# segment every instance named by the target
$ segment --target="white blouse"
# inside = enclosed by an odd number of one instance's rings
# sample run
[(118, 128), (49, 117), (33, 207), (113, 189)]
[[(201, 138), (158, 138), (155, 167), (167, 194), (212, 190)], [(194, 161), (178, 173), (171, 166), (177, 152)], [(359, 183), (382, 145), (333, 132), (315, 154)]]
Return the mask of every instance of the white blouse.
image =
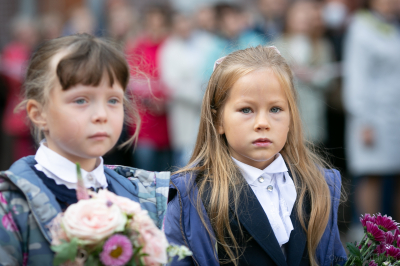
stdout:
[(262, 170), (243, 163), (233, 158), (234, 162), (238, 165), (244, 177), (252, 189), (266, 214), (280, 246), (281, 246), (289, 241), (290, 233), (294, 228), (292, 223), (290, 217), (297, 195), (296, 189), (293, 180), (288, 174), (288, 170), (282, 156), (279, 153), (278, 156), (269, 166)]
[[(39, 148), (36, 153), (35, 158), (37, 163), (35, 166), (36, 169), (42, 172), (48, 177), (52, 179), (59, 185), (63, 184), (70, 189), (76, 189), (77, 180), (76, 165), (72, 162), (47, 147), (44, 141), (42, 141)], [(102, 157), (99, 157), (100, 162), (94, 170), (90, 172), (81, 169), (82, 177), (87, 188), (105, 188), (108, 186), (104, 170)]]

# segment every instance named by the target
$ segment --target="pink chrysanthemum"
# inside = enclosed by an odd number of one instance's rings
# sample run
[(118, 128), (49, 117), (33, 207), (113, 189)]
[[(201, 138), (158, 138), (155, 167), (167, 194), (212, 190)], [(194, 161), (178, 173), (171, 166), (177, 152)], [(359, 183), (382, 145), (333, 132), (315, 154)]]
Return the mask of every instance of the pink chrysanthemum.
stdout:
[(376, 220), (375, 218), (376, 223), (381, 230), (386, 231), (384, 232), (391, 231), (397, 229), (397, 221), (396, 223), (393, 219), (392, 221), (392, 217), (386, 215), (382, 216), (380, 213), (376, 216)]
[(378, 264), (373, 260), (369, 262), (368, 266), (378, 266)]
[(100, 259), (102, 263), (106, 266), (121, 266), (126, 264), (131, 259), (133, 252), (132, 245), (129, 239), (125, 235), (117, 234), (110, 237), (105, 243), (103, 247), (103, 250), (100, 255)]
[(400, 249), (395, 247), (391, 245), (387, 245), (386, 248), (386, 255), (395, 259), (395, 260), (399, 260), (400, 258)]
[(392, 244), (394, 240), (394, 234), (393, 236), (392, 232), (389, 231), (385, 233), (386, 237), (386, 244), (392, 245)]
[(385, 241), (385, 232), (379, 229), (377, 225), (369, 221), (367, 221), (366, 224), (367, 235), (370, 240), (377, 242), (381, 242)]
[(366, 222), (369, 221), (373, 223), (375, 223), (375, 216), (371, 216), (370, 214), (366, 213), (366, 214), (361, 216), (360, 221), (361, 222), (363, 227), (366, 228)]

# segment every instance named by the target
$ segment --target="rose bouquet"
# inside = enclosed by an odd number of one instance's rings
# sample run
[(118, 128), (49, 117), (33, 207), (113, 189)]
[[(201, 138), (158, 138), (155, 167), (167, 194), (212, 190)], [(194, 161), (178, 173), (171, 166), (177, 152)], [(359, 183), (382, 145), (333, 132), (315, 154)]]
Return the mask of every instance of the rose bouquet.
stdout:
[(347, 247), (349, 251), (349, 256), (345, 266), (355, 265), (358, 266), (364, 265), (373, 266), (387, 266), (391, 265), (393, 266), (400, 265), (400, 237), (399, 224), (393, 220), (390, 216), (382, 215), (379, 213), (375, 215), (366, 214), (360, 218), (360, 220), (364, 229), (364, 236), (360, 242), (347, 243)]
[(57, 214), (49, 227), (52, 238), (51, 249), (55, 252), (54, 265), (103, 265), (107, 266), (134, 265), (160, 265), (168, 262), (168, 258), (178, 255), (179, 259), (192, 254), (186, 247), (169, 245), (164, 233), (158, 229), (145, 210), (141, 210), (141, 205), (127, 198), (118, 196), (107, 190), (101, 190), (97, 193), (89, 191), (85, 188), (80, 173), (79, 165), (77, 165), (78, 178), (77, 193), (78, 202), (69, 206), (64, 213)]

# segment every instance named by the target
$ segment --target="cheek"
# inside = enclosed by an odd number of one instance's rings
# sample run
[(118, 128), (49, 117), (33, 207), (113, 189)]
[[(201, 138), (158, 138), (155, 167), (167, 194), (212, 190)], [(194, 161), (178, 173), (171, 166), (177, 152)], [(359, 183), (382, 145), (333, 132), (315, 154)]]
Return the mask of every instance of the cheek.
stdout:
[(111, 119), (112, 119), (112, 121), (113, 129), (117, 132), (121, 132), (123, 127), (124, 121), (124, 112), (125, 111), (121, 110), (117, 112), (115, 112), (115, 113)]

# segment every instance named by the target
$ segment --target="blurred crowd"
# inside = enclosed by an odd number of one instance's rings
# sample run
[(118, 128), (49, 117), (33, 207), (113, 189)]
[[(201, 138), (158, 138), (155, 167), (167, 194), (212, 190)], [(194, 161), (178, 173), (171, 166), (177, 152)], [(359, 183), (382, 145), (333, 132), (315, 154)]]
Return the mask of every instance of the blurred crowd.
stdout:
[[(179, 1), (136, 8), (132, 1), (110, 0), (104, 2), (104, 16), (100, 20), (88, 6), (77, 7), (65, 21), (56, 13), (41, 14), (38, 18), (16, 16), (10, 25), (12, 41), (2, 49), (0, 60), (0, 120), (1, 124), (0, 141), (0, 169), (7, 169), (12, 162), (24, 156), (34, 154), (36, 147), (30, 134), (24, 111), (14, 112), (15, 105), (19, 104), (26, 63), (32, 53), (44, 40), (79, 32), (85, 32), (110, 38), (117, 42), (125, 52), (131, 68), (131, 80), (129, 89), (139, 109), (142, 122), (139, 136), (135, 150), (116, 149), (105, 158), (106, 163), (128, 165), (149, 170), (174, 170), (185, 165), (189, 160), (197, 135), (203, 93), (213, 69), (215, 60), (236, 50), (259, 45), (274, 45), (289, 62), (294, 74), (303, 124), (308, 140), (322, 150), (327, 151), (334, 167), (342, 171), (354, 214), (380, 211), (400, 218), (400, 178), (400, 0), (265, 0), (220, 2), (198, 5), (190, 10), (179, 7)], [(121, 143), (131, 135), (135, 129), (127, 127), (120, 138)], [(357, 221), (357, 215), (345, 214), (345, 221)]]

